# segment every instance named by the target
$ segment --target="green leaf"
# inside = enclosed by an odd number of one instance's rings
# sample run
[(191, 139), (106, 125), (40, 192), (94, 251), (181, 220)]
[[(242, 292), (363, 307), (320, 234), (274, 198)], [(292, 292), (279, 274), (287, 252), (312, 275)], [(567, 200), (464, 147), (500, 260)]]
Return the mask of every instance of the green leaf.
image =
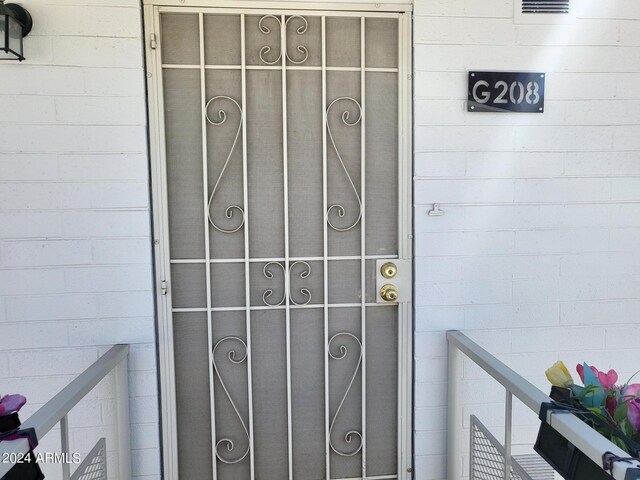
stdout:
[(619, 437), (612, 435), (611, 436), (610, 440), (616, 445), (623, 450), (628, 453), (630, 453), (627, 446), (624, 441), (622, 441)]
[(614, 413), (614, 419), (617, 423), (621, 423), (622, 421), (626, 420), (627, 416), (628, 408), (628, 402), (622, 402), (617, 408)]
[(623, 433), (628, 436), (630, 437), (634, 434), (633, 429), (629, 422), (625, 419), (620, 422), (619, 426)]

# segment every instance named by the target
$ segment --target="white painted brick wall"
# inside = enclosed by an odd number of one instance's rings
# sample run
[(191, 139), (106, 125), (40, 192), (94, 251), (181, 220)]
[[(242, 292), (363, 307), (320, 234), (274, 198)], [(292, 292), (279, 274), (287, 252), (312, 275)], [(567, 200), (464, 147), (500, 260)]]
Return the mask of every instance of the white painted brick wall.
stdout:
[[(0, 392), (23, 392), (30, 400), (23, 415), (27, 416), (98, 358), (108, 344), (131, 343), (130, 369), (131, 421), (134, 479), (160, 479), (154, 309), (153, 305), (145, 93), (141, 31), (141, 9), (139, 0), (95, 0), (80, 2), (73, 0), (23, 1), (34, 18), (34, 29), (25, 41), (27, 62), (0, 65), (3, 90), (0, 94), (0, 133), (3, 139), (0, 149), (0, 363)], [(72, 448), (86, 452), (103, 432), (113, 441), (113, 390), (107, 382), (85, 400), (70, 414)], [(43, 442), (41, 450), (60, 448), (54, 431)], [(59, 478), (59, 466), (47, 466), (47, 478)]]
[[(467, 0), (458, 2), (415, 0), (415, 96), (416, 366), (416, 479), (421, 480), (445, 479), (446, 381), (442, 372), (446, 365), (444, 330), (461, 329), (533, 383), (547, 390), (544, 369), (560, 357), (570, 366), (587, 359), (603, 368), (616, 367), (626, 375), (639, 368), (634, 332), (640, 322), (640, 118), (638, 111), (640, 96), (640, 3), (631, 0), (613, 2), (581, 1), (575, 26), (513, 25), (513, 0)], [(466, 112), (467, 72), (474, 69), (547, 72), (545, 113), (540, 115), (498, 114), (470, 114)], [(465, 387), (464, 428), (468, 428), (468, 414), (476, 413), (501, 436), (504, 393), (468, 361), (464, 369)], [(535, 433), (535, 418), (520, 412), (514, 441), (528, 443)], [(427, 217), (433, 203), (440, 203), (445, 217)], [(463, 452), (468, 452), (468, 438), (464, 438)]]

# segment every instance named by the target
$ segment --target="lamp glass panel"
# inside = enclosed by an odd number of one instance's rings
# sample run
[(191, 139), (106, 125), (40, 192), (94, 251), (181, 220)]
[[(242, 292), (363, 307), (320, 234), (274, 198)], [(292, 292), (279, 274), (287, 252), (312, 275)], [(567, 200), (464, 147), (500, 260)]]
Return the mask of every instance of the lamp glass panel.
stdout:
[(6, 34), (9, 29), (8, 24), (9, 17), (5, 15), (0, 15), (0, 60), (16, 60), (16, 55), (7, 51), (10, 42), (8, 42)]
[(5, 15), (0, 15), (0, 49), (4, 49), (6, 47), (5, 42), (5, 36), (6, 28), (7, 16)]
[(22, 25), (13, 18), (9, 17), (9, 48), (15, 52), (22, 56)]

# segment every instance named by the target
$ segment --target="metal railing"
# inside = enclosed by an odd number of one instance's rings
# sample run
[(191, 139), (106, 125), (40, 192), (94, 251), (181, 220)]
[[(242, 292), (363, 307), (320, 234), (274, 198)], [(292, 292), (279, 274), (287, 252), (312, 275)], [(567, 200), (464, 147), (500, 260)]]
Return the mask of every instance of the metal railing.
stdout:
[[(512, 480), (512, 402), (514, 396), (530, 409), (538, 415), (543, 403), (552, 402), (548, 396), (459, 331), (448, 331), (447, 335), (448, 347), (448, 404), (447, 480), (458, 480), (463, 479), (461, 457), (461, 432), (463, 425), (463, 417), (461, 388), (463, 380), (463, 355), (470, 359), (503, 386), (506, 392), (505, 403), (504, 474), (504, 480)], [(622, 458), (629, 457), (627, 453), (572, 414), (560, 413), (548, 410), (546, 422), (563, 436), (597, 465), (601, 466), (604, 454), (608, 452)], [(619, 480), (640, 480), (640, 474), (633, 470), (640, 468), (640, 461), (614, 462), (611, 472), (612, 477)]]
[[(116, 345), (108, 351), (24, 422), (20, 428), (25, 429), (33, 428), (38, 439), (41, 439), (60, 423), (61, 447), (62, 457), (70, 457), (68, 415), (75, 406), (109, 374), (113, 371), (115, 376), (115, 386), (117, 437), (116, 441), (119, 454), (117, 478), (121, 480), (131, 480), (129, 412), (128, 373), (127, 361), (129, 350), (129, 345)], [(27, 438), (0, 442), (0, 455), (5, 459), (20, 459), (31, 450)], [(0, 462), (0, 479), (13, 468), (16, 462)], [(71, 480), (70, 463), (63, 460), (61, 464), (63, 480)], [(97, 443), (104, 445), (104, 438)], [(107, 455), (103, 447), (101, 454)], [(75, 471), (73, 479), (78, 475)]]

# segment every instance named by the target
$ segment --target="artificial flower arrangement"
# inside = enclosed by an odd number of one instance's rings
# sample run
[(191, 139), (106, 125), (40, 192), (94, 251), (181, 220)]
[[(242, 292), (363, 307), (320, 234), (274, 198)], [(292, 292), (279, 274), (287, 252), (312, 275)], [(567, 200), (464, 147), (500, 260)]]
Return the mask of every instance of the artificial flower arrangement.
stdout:
[(23, 395), (0, 395), (0, 441), (4, 440), (9, 441), (21, 438), (27, 438), (30, 446), (30, 451), (26, 454), (15, 454), (1, 460), (14, 464), (10, 471), (3, 476), (1, 480), (42, 480), (45, 478), (38, 464), (35, 456), (33, 450), (37, 445), (37, 438), (33, 429), (20, 430), (21, 423), (18, 414), (22, 407), (26, 404), (27, 400)]
[(563, 361), (558, 361), (545, 372), (548, 379), (555, 388), (552, 392), (552, 398), (566, 404), (581, 407), (587, 414), (582, 417), (585, 421), (615, 444), (632, 455), (638, 455), (638, 444), (640, 444), (640, 383), (631, 383), (635, 374), (624, 384), (618, 385), (618, 373), (612, 369), (605, 373), (586, 363), (576, 365), (577, 372), (584, 386), (576, 385)]
[(0, 433), (5, 433), (20, 427), (20, 422), (18, 418), (18, 413), (22, 407), (26, 404), (26, 398), (21, 395), (0, 395)]
[(8, 415), (19, 412), (21, 408), (25, 405), (27, 400), (24, 396), (15, 394), (17, 395), (10, 395), (0, 396), (0, 417)]

